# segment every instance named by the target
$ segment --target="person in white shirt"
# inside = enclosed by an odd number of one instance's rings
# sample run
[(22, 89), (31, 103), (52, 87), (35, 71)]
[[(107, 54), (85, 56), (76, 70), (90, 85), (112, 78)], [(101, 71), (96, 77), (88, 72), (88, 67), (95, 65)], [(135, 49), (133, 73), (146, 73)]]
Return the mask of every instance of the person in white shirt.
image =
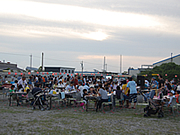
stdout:
[(64, 87), (66, 86), (62, 83), (62, 79), (61, 78), (58, 84), (58, 86), (63, 88)]
[(27, 84), (26, 77), (23, 76), (18, 82), (18, 86), (21, 85), (22, 85), (22, 87), (24, 90)]
[(172, 94), (176, 93), (172, 90), (171, 91), (169, 94), (169, 98), (166, 97), (166, 98), (168, 101), (166, 104), (168, 108), (171, 104), (173, 99), (174, 98), (176, 97)]
[(68, 91), (72, 91), (75, 90), (74, 83), (72, 81), (71, 84), (66, 86), (66, 90)]
[(84, 90), (85, 88), (88, 92), (89, 88), (89, 85), (87, 81), (85, 85), (84, 86)]
[(79, 82), (78, 85), (79, 86), (78, 89), (80, 91), (81, 95), (82, 98), (83, 96), (84, 92), (83, 94), (84, 86), (82, 86), (82, 82)]

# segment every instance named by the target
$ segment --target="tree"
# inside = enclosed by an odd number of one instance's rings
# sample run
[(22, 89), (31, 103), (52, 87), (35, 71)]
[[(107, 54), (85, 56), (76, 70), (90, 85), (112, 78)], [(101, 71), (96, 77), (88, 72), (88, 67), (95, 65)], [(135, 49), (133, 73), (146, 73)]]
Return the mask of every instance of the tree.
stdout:
[[(178, 65), (174, 63), (170, 62), (171, 63), (165, 63), (159, 66), (154, 67), (152, 70), (144, 71), (139, 74), (140, 75), (145, 75), (147, 79), (151, 79), (153, 76), (153, 74), (156, 74), (163, 75), (161, 76), (165, 79), (172, 80), (174, 77), (177, 81), (177, 78), (179, 78), (180, 78), (180, 65)], [(175, 76), (177, 75), (177, 77)]]
[(42, 67), (41, 65), (38, 69), (38, 72), (41, 72), (42, 71)]

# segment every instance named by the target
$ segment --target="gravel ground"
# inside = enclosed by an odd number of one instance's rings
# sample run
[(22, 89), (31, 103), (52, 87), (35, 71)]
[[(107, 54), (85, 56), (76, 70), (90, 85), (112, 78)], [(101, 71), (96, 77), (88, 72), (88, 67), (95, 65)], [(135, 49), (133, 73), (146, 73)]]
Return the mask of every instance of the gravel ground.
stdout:
[(61, 134), (65, 135), (68, 134), (75, 134), (79, 135), (92, 134), (100, 134), (104, 135), (113, 134), (120, 134), (131, 135), (138, 134), (136, 135), (143, 134), (180, 134), (180, 116), (177, 112), (173, 116), (167, 109), (165, 113), (165, 117), (160, 119), (155, 116), (148, 118), (143, 118), (143, 106), (137, 106), (137, 109), (124, 109), (118, 108), (114, 111), (110, 111), (108, 107), (105, 108), (105, 112), (96, 112), (92, 110), (86, 112), (80, 107), (54, 107), (49, 111), (32, 110), (29, 105), (24, 105), (18, 107), (14, 105), (9, 107), (8, 105), (8, 101), (0, 98), (0, 119), (1, 117), (0, 124), (0, 134), (14, 135), (19, 134), (48, 134), (46, 135)]

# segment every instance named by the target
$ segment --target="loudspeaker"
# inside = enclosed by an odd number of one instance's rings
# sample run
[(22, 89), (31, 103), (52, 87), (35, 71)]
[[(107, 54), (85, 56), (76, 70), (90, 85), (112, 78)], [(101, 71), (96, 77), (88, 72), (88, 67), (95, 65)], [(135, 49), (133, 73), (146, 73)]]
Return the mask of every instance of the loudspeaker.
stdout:
[(145, 86), (145, 77), (143, 76), (137, 76), (137, 85), (141, 87), (142, 88), (146, 87)]

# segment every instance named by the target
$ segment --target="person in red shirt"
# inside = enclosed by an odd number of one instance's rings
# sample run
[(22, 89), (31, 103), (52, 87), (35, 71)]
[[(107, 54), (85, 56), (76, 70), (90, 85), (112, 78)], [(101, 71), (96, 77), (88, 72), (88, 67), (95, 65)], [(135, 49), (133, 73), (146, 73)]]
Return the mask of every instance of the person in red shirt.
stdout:
[(79, 76), (75, 75), (75, 78), (71, 81), (74, 82), (74, 83), (75, 89), (78, 84), (78, 77)]
[(176, 92), (176, 96), (175, 94), (176, 100), (176, 102), (179, 103), (179, 95), (177, 91)]

